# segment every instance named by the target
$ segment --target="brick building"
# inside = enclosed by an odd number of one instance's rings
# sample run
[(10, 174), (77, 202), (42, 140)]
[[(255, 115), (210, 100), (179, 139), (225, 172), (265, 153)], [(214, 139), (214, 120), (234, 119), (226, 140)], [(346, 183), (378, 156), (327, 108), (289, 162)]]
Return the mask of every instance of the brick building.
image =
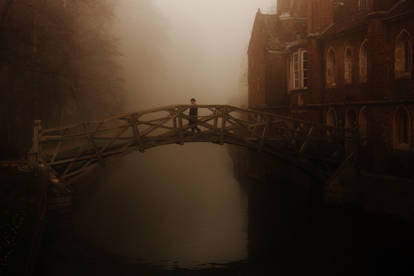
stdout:
[(359, 128), (361, 143), (362, 172), (374, 178), (390, 179), (394, 182), (413, 179), (414, 173), (414, 90), (413, 70), (414, 0), (278, 0), (277, 14), (262, 14), (259, 9), (256, 16), (248, 51), (249, 61), (249, 107), (292, 115), (338, 127), (349, 128)]

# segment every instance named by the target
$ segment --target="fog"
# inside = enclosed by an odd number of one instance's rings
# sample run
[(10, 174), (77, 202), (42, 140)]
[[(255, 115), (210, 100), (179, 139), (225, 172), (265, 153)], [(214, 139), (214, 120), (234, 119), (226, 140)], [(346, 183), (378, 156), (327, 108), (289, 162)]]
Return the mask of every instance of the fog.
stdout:
[[(79, 230), (87, 239), (113, 253), (130, 258), (159, 265), (189, 267), (242, 260), (247, 257), (247, 196), (233, 176), (233, 164), (226, 147), (209, 144), (187, 144), (183, 146), (173, 145), (151, 149), (143, 153), (136, 153), (109, 163), (105, 169), (100, 169), (93, 180), (86, 180), (95, 183), (93, 192), (88, 194), (78, 215)], [(199, 104), (227, 104), (242, 105), (246, 103), (247, 94), (246, 79), (248, 43), (255, 13), (259, 7), (271, 9), (273, 0), (151, 0), (121, 0), (117, 6), (115, 32), (119, 39), (123, 74), (128, 95), (126, 109), (132, 111), (164, 105), (188, 103), (191, 97), (197, 98)]]
[(178, 103), (188, 103), (190, 98), (194, 97), (198, 99), (199, 104), (217, 104), (230, 103), (239, 105), (246, 104), (247, 98), (247, 49), (254, 18), (258, 8), (269, 12), (275, 10), (275, 0), (143, 0), (121, 0), (116, 11), (117, 18), (115, 27), (115, 33), (120, 40), (121, 62), (124, 72), (125, 85), (128, 92), (128, 110), (134, 110), (154, 106)]

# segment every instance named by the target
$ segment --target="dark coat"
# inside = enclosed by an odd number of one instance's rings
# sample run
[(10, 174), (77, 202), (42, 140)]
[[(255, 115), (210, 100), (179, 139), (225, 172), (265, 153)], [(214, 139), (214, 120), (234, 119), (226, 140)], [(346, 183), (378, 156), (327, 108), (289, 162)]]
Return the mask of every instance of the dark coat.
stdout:
[(190, 108), (189, 113), (190, 121), (195, 122), (197, 120), (198, 114), (198, 108), (195, 106), (194, 106)]

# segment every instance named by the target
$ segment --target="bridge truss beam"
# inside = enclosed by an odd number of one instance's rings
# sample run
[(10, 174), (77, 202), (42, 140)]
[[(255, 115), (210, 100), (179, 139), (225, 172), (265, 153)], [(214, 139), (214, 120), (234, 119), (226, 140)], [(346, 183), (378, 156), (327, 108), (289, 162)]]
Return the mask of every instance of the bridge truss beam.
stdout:
[(57, 128), (42, 129), (40, 122), (36, 120), (32, 151), (36, 160), (48, 166), (53, 175), (55, 182), (63, 183), (67, 187), (79, 177), (98, 166), (105, 166), (105, 161), (110, 158), (119, 157), (135, 151), (144, 151), (152, 147), (170, 144), (183, 144), (189, 142), (209, 142), (219, 144), (233, 144), (272, 154), (291, 161), (311, 171), (315, 169), (311, 165), (316, 160), (336, 164), (345, 159), (346, 148), (357, 144), (355, 130), (347, 130), (284, 116), (226, 105), (198, 105), (198, 112), (197, 127), (202, 130), (198, 133), (192, 132), (192, 126), (189, 122), (189, 113), (190, 105), (174, 105), (115, 116), (101, 120), (80, 123)]

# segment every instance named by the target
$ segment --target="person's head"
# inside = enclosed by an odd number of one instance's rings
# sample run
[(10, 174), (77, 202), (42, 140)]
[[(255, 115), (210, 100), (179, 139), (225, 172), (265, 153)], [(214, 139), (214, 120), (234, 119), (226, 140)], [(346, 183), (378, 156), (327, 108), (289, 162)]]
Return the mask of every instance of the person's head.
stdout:
[(191, 104), (196, 104), (196, 99), (195, 98), (191, 98)]

